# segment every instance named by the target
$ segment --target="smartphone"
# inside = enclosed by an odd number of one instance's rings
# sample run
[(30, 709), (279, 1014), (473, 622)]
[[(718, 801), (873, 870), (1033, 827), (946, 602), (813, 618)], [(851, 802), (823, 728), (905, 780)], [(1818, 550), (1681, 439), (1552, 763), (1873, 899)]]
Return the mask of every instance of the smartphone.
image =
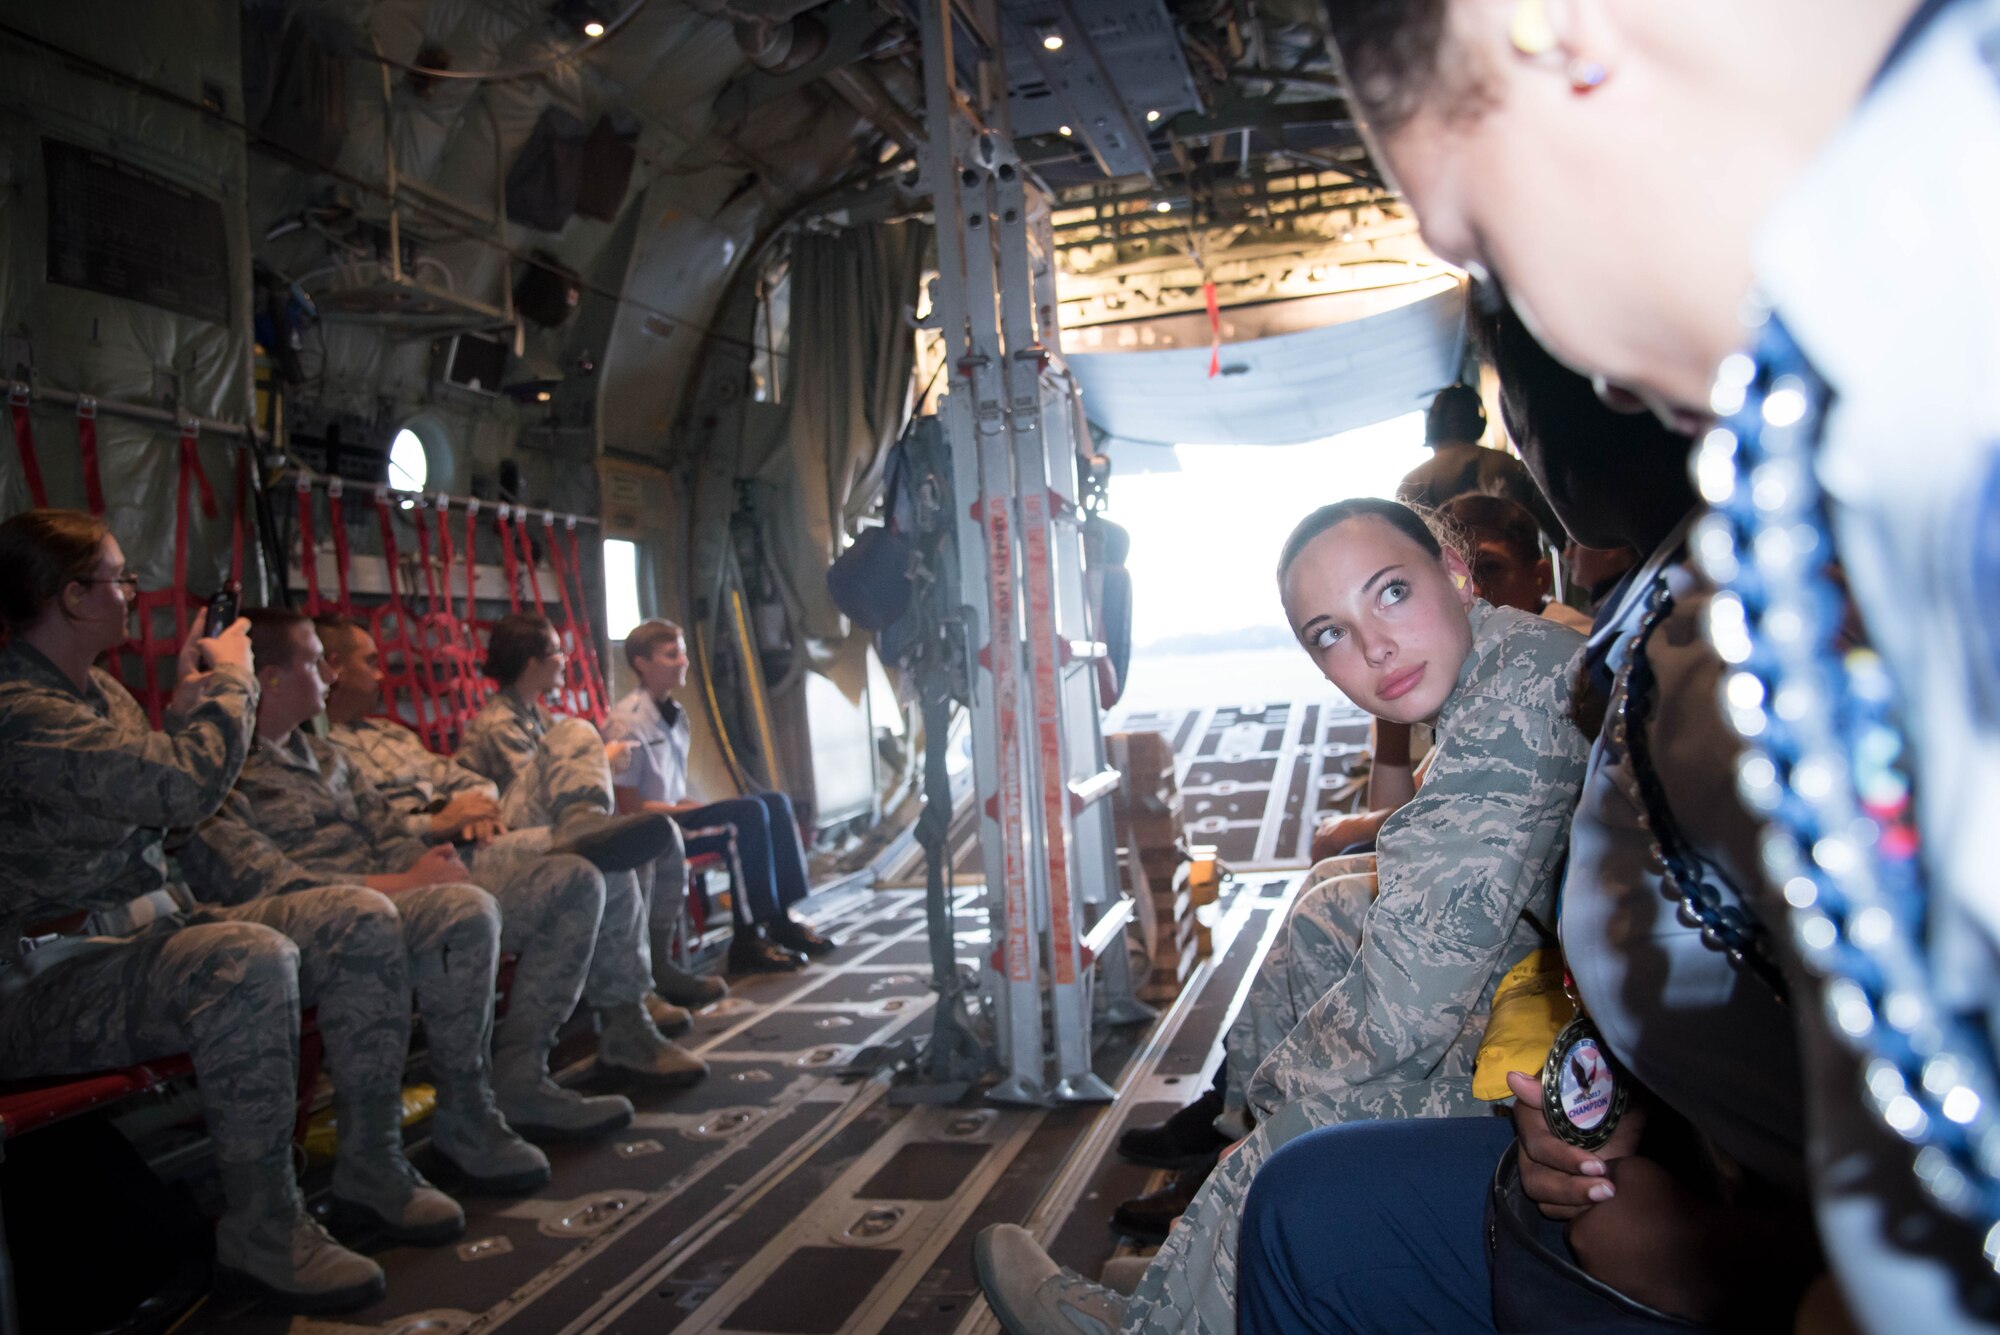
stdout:
[(210, 598), (207, 604), (203, 635), (207, 638), (212, 638), (228, 628), (239, 617), (240, 585), (232, 581)]

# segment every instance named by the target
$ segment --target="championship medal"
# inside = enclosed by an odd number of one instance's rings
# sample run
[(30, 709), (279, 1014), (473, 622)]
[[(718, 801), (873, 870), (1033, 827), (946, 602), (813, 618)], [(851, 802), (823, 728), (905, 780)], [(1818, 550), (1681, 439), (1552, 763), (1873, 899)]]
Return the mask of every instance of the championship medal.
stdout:
[(1611, 1137), (1625, 1109), (1628, 1091), (1597, 1028), (1581, 1013), (1556, 1036), (1541, 1075), (1544, 1114), (1549, 1128), (1559, 1139), (1587, 1150), (1599, 1147)]

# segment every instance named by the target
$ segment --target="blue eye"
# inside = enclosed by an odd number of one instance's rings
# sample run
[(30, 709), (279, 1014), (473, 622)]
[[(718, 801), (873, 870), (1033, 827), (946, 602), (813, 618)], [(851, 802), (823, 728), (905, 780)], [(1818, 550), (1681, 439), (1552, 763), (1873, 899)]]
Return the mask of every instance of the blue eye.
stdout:
[(1318, 631), (1313, 638), (1313, 647), (1323, 650), (1332, 648), (1344, 636), (1345, 632), (1337, 626), (1327, 626)]
[(1408, 595), (1410, 591), (1410, 586), (1407, 581), (1395, 580), (1385, 586), (1379, 599), (1380, 605), (1387, 607), (1403, 601)]

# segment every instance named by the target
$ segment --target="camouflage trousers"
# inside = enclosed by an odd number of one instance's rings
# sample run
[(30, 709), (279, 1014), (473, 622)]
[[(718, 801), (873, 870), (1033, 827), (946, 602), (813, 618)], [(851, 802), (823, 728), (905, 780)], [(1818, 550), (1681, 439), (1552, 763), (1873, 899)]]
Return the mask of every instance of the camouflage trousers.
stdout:
[(673, 842), (669, 852), (638, 872), (642, 884), (651, 956), (670, 961), (675, 935), (683, 920), (689, 887), (689, 877), (683, 834), (675, 821)]
[[(492, 896), (472, 884), (442, 884), (415, 888), (390, 896), (400, 921), (417, 1015), (422, 1018), (432, 1067), (442, 1076), (473, 1076), (485, 1072), (494, 1014), (494, 980), (499, 956), (500, 912)], [(280, 902), (296, 896), (275, 896), (256, 903)]]
[[(663, 857), (635, 872), (596, 873), (602, 880), (602, 908), (583, 984), (582, 999), (597, 1008), (638, 1001), (653, 987), (649, 922), (652, 886), (662, 874), (685, 889), (685, 863), (676, 832), (674, 847)], [(546, 827), (508, 832), (472, 853), (469, 865), (475, 880), (499, 896), (508, 930), (521, 916), (540, 916), (548, 911), (537, 901), (546, 894), (556, 893), (544, 873), (538, 890), (514, 889), (520, 878), (534, 876), (536, 863), (550, 860), (551, 832)], [(564, 924), (566, 934), (574, 924)]]
[(82, 1074), (188, 1052), (192, 1057), (209, 1130), (222, 1161), (242, 1164), (286, 1150), (292, 1139), (296, 1114), (300, 1010), (315, 1006), (330, 1073), (345, 1089), (373, 1092), (399, 1087), (409, 1039), (412, 959), (397, 908), (375, 890), (329, 887), (171, 916), (128, 938), (68, 938), (0, 969), (0, 1079)]
[[(512, 858), (530, 850), (547, 853), (553, 828), (576, 811), (611, 812), (615, 807), (602, 737), (592, 725), (576, 718), (558, 721), (541, 740), (534, 757), (501, 796), (501, 817), (511, 830), (479, 854), (474, 865), (475, 876), (499, 893), (480, 871), (481, 862)], [(598, 1007), (634, 1002), (653, 987), (649, 927), (652, 883), (685, 886), (685, 861), (677, 833), (672, 851), (639, 873), (603, 873), (603, 908), (583, 992), (584, 999)], [(503, 897), (503, 907), (510, 922), (516, 915)]]
[[(637, 918), (636, 889), (629, 874), (608, 878), (579, 855), (547, 853), (547, 830), (516, 831), (475, 852), (469, 868), (475, 881), (490, 892), (499, 909), (499, 952), (517, 955), (503, 1029), (535, 1036), (546, 1047), (585, 994), (586, 979), (598, 976), (594, 960), (606, 945), (603, 934), (610, 882), (621, 882), (620, 913)], [(628, 928), (611, 944), (630, 956), (634, 934), (643, 948), (643, 933)], [(637, 1000), (644, 990), (642, 985), (620, 1000)], [(519, 839), (523, 835), (538, 835), (540, 851), (531, 852), (537, 841)], [(629, 964), (613, 974), (631, 974), (636, 966)], [(609, 1004), (604, 999), (593, 997), (594, 1004)]]
[(1228, 1063), (1227, 1107), (1237, 1135), (1255, 1120), (1243, 1111), (1268, 1103), (1276, 1069), (1266, 1074), (1266, 1066), (1305, 1068), (1309, 1063), (1300, 1023), (1349, 968), (1360, 945), (1361, 925), (1376, 893), (1372, 854), (1325, 859), (1314, 867), (1255, 975), (1241, 1007), (1224, 1037)]
[(1473, 1115), (1486, 1109), (1471, 1093), (1471, 1064), (1455, 1050), (1429, 1079), (1342, 1085), (1314, 1077), (1323, 1067), (1313, 1050), (1327, 1020), (1317, 1005), (1347, 970), (1360, 946), (1362, 921), (1375, 897), (1371, 855), (1325, 860), (1313, 869), (1315, 879), (1296, 899), (1225, 1038), (1230, 1064), (1230, 1108), (1240, 1112), (1246, 1100), (1258, 1119), (1255, 1129), (1210, 1175), (1153, 1260), (1127, 1306), (1123, 1330), (1154, 1335), (1182, 1332), (1222, 1335), (1235, 1331), (1237, 1249), (1243, 1206), (1256, 1171), (1278, 1147), (1320, 1126), (1345, 1122)]
[(1231, 1335), (1236, 1330), (1237, 1252), (1243, 1207), (1256, 1172), (1279, 1147), (1320, 1126), (1359, 1121), (1472, 1116), (1487, 1110), (1471, 1093), (1470, 1075), (1413, 1082), (1379, 1082), (1309, 1096), (1286, 1104), (1263, 1122), (1211, 1173), (1150, 1264), (1125, 1309), (1121, 1330), (1154, 1335), (1193, 1331), (1199, 1335)]

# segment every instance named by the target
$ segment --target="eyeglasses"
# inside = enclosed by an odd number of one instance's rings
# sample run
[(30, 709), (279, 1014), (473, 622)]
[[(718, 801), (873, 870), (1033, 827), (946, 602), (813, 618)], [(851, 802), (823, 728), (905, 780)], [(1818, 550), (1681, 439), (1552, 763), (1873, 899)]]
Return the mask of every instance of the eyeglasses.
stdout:
[(85, 577), (77, 579), (73, 582), (89, 585), (108, 584), (124, 585), (130, 591), (137, 592), (140, 581), (139, 576), (132, 574), (124, 574), (113, 577)]

